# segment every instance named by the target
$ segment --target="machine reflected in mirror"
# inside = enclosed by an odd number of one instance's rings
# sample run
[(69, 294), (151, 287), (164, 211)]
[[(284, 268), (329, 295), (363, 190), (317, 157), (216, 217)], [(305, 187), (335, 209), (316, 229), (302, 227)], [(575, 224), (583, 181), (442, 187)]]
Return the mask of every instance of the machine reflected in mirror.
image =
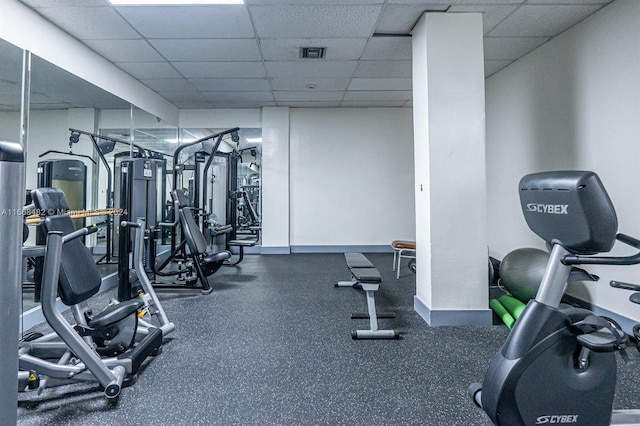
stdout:
[[(188, 195), (191, 203), (204, 211), (208, 218), (203, 230), (217, 249), (227, 249), (235, 255), (229, 263), (236, 264), (243, 260), (244, 253), (259, 250), (261, 230), (261, 177), (260, 172), (262, 131), (258, 128), (240, 128), (235, 132), (223, 129), (181, 129), (183, 143), (186, 147), (175, 161), (177, 165), (182, 164), (181, 169), (175, 168), (179, 178), (174, 178), (176, 188), (183, 189)], [(223, 133), (228, 132), (217, 146), (209, 143), (190, 145), (209, 136)], [(231, 232), (221, 232), (227, 229), (231, 226)]]
[[(148, 114), (137, 110), (134, 115), (135, 128), (101, 128), (100, 135), (131, 140), (132, 133), (135, 146), (142, 148), (146, 153), (133, 156), (155, 159), (155, 165), (153, 175), (157, 177), (155, 188), (157, 198), (153, 209), (159, 209), (157, 218), (148, 218), (148, 223), (168, 223), (176, 220), (175, 209), (172, 193), (174, 189), (182, 191), (207, 242), (208, 251), (215, 252), (230, 250), (235, 256), (227, 263), (236, 264), (243, 259), (245, 251), (249, 252), (260, 243), (261, 217), (260, 176), (261, 154), (261, 129), (252, 128), (208, 129), (177, 129)], [(158, 246), (154, 251), (173, 250), (180, 242), (182, 237), (164, 228), (156, 231)], [(129, 158), (129, 153), (117, 145), (108, 157), (113, 164), (114, 171), (121, 170), (118, 159)], [(114, 206), (118, 207), (119, 190), (117, 181), (114, 177)], [(138, 199), (147, 197), (146, 190), (141, 189), (131, 198)]]
[[(105, 112), (130, 111), (129, 103), (32, 54), (30, 73), (25, 73), (30, 101), (28, 110), (23, 111), (28, 123), (28, 130), (26, 134), (27, 160), (26, 189), (30, 190), (40, 187), (57, 187), (64, 191), (75, 226), (96, 225), (104, 235), (105, 213), (97, 210), (104, 206), (107, 195), (105, 188), (99, 184), (101, 164), (92, 144), (86, 142), (80, 134), (68, 131), (70, 126), (95, 132)], [(18, 140), (20, 133), (20, 91), (22, 83), (22, 50), (3, 41), (0, 45), (0, 80), (2, 87), (0, 98), (0, 123), (14, 123), (1, 128), (13, 129), (12, 134), (1, 134), (0, 138)], [(24, 261), (23, 312), (38, 306), (39, 292), (36, 259), (28, 258)], [(38, 234), (38, 218), (31, 218), (28, 226), (29, 236), (24, 245), (31, 246), (43, 242), (46, 237)], [(99, 233), (86, 237), (85, 243), (92, 249), (97, 261), (104, 255), (97, 246), (100, 239), (96, 237)], [(112, 264), (106, 268), (116, 269)]]

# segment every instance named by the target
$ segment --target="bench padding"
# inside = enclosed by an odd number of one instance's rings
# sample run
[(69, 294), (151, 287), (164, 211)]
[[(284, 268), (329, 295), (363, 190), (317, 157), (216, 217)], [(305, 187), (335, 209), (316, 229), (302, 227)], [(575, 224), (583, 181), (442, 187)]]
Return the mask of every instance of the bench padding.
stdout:
[(230, 240), (228, 243), (229, 246), (250, 247), (254, 247), (257, 243), (257, 239), (237, 239), (235, 240)]
[(366, 284), (379, 284), (382, 282), (382, 278), (379, 272), (376, 268), (354, 268), (350, 270), (352, 274), (359, 283)]
[(345, 253), (345, 258), (347, 265), (350, 269), (357, 268), (376, 268), (362, 253)]

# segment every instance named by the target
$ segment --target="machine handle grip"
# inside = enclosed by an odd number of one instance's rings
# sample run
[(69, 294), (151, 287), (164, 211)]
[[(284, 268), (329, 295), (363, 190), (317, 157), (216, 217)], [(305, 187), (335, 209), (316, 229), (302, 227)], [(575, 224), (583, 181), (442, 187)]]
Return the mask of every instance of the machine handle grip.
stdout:
[(640, 291), (640, 285), (623, 282), (616, 281), (612, 280), (611, 282), (610, 280), (610, 286), (616, 288), (627, 290), (636, 291)]
[(628, 245), (640, 250), (640, 240), (625, 234), (620, 233), (616, 235), (616, 239), (621, 242)]
[[(632, 256), (623, 256), (617, 257), (613, 256), (609, 257), (605, 256), (588, 256), (572, 255), (566, 256), (562, 259), (562, 263), (566, 265), (588, 264), (609, 265), (632, 265), (640, 263), (640, 251)], [(637, 249), (640, 250), (640, 241), (632, 237), (625, 234), (617, 234), (616, 239), (621, 242)]]
[[(99, 224), (91, 225), (79, 229), (66, 235), (62, 237), (63, 244), (69, 241), (88, 235), (92, 234), (98, 231), (100, 223)], [(57, 233), (53, 231), (49, 233)]]
[(137, 223), (136, 222), (122, 221), (120, 224), (121, 227), (129, 227), (138, 228), (140, 225)]
[(158, 226), (161, 227), (175, 227), (178, 225), (179, 221), (178, 219), (177, 221), (173, 222), (162, 222), (158, 223)]
[(83, 229), (87, 229), (87, 235), (89, 235), (97, 232), (100, 226), (98, 224), (94, 224), (86, 227)]

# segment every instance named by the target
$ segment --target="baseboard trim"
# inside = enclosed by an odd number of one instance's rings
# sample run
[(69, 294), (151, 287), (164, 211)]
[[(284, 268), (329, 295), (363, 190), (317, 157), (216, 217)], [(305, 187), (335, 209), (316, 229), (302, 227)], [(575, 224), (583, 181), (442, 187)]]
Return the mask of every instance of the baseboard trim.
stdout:
[(278, 246), (266, 247), (262, 246), (261, 248), (260, 246), (260, 254), (273, 255), (291, 254), (291, 248), (288, 246)]
[(418, 296), (414, 296), (414, 310), (431, 326), (488, 326), (492, 325), (492, 312), (490, 309), (470, 310), (431, 310)]
[(391, 253), (393, 250), (390, 245), (318, 245), (320, 246), (312, 245), (302, 245), (298, 246), (291, 246), (291, 253), (345, 253), (349, 252), (370, 253)]
[[(261, 254), (262, 253), (261, 246), (257, 245), (255, 246), (245, 246), (243, 249), (244, 254), (247, 255)], [(237, 246), (231, 246), (230, 248), (229, 246), (229, 251), (233, 254), (239, 254), (239, 247)]]

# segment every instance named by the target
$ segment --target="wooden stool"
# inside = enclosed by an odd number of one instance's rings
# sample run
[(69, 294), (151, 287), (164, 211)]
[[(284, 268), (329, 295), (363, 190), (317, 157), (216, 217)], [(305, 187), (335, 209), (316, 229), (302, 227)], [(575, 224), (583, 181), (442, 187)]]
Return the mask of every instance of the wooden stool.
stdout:
[(391, 244), (394, 251), (393, 271), (396, 271), (396, 278), (399, 279), (401, 259), (403, 258), (416, 259), (416, 241), (398, 240), (394, 240)]

